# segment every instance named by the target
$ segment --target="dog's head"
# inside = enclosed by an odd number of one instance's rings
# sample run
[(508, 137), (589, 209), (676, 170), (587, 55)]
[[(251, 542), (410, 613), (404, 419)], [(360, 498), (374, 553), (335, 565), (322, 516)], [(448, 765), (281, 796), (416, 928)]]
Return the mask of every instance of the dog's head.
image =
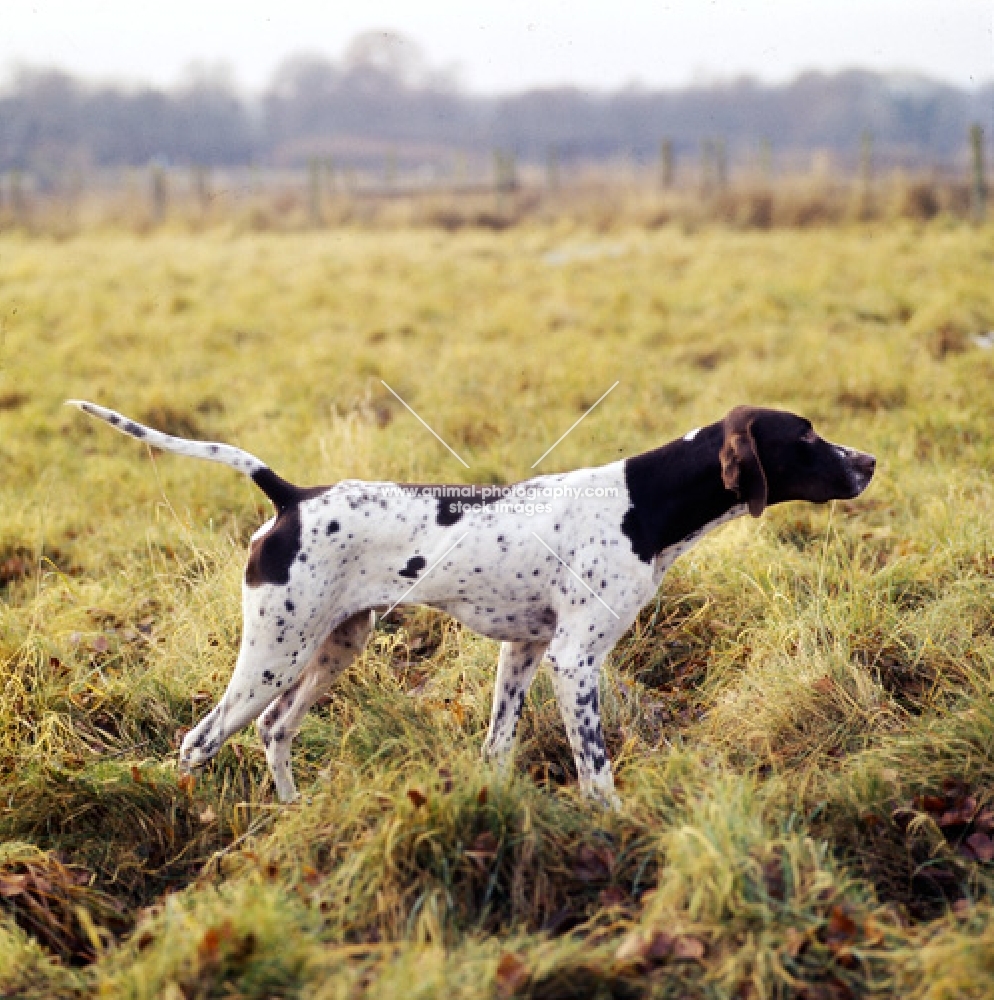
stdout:
[(720, 453), (722, 476), (725, 487), (736, 494), (756, 518), (768, 505), (793, 500), (820, 502), (857, 497), (867, 487), (874, 473), (876, 461), (872, 455), (826, 441), (815, 432), (809, 420), (789, 412), (745, 406), (739, 406), (730, 411), (723, 420), (724, 438)]

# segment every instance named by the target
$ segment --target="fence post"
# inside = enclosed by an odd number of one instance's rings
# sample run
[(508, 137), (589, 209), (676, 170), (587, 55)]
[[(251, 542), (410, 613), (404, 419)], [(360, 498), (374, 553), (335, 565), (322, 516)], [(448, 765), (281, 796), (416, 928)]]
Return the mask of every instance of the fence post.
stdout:
[(772, 186), (773, 178), (773, 163), (772, 144), (769, 138), (764, 137), (761, 142), (760, 149), (760, 173), (762, 181), (768, 186)]
[(860, 214), (863, 219), (868, 218), (872, 215), (874, 204), (874, 175), (873, 134), (868, 130), (864, 130), (861, 136), (860, 167)]
[(499, 215), (505, 210), (505, 195), (514, 191), (517, 185), (516, 168), (513, 153), (505, 153), (498, 149), (493, 153), (494, 175), (494, 185), (496, 209)]
[(308, 169), (308, 218), (311, 226), (320, 226), (322, 220), (321, 205), (321, 171), (320, 162), (315, 156), (309, 160)]
[(715, 141), (715, 181), (719, 192), (724, 192), (727, 186), (728, 180), (728, 168), (726, 144), (724, 138), (720, 138)]
[(150, 189), (152, 221), (158, 225), (164, 220), (166, 212), (168, 199), (167, 183), (164, 169), (161, 164), (153, 163), (151, 167)]
[(972, 160), (971, 212), (974, 222), (979, 224), (985, 220), (987, 192), (986, 177), (984, 161), (984, 135), (983, 128), (978, 122), (970, 127), (970, 136)]
[(558, 155), (556, 148), (550, 145), (547, 155), (547, 186), (550, 191), (556, 191), (559, 189), (560, 181)]
[(713, 167), (714, 153), (713, 143), (711, 139), (704, 139), (702, 143), (701, 166), (701, 193), (703, 197), (708, 197), (711, 193), (713, 185), (713, 175), (712, 171)]
[(329, 198), (333, 199), (337, 194), (337, 173), (335, 161), (332, 157), (326, 157), (323, 164), (324, 170), (324, 189)]
[(671, 139), (665, 139), (661, 141), (660, 150), (660, 184), (663, 189), (667, 190), (671, 188), (673, 184), (674, 174), (674, 168), (673, 145)]
[(210, 204), (211, 196), (209, 175), (208, 168), (201, 165), (196, 165), (193, 170), (193, 179), (194, 191), (199, 211), (202, 216), (207, 214)]
[(79, 166), (74, 166), (70, 170), (64, 184), (67, 215), (74, 226), (78, 221), (79, 210), (84, 197), (84, 183), (83, 174)]
[(492, 153), (493, 165), (493, 182), (495, 209), (498, 214), (501, 214), (503, 210), (503, 181), (504, 167), (503, 154), (500, 150), (496, 149)]
[(23, 223), (27, 222), (28, 208), (27, 200), (23, 185), (23, 178), (20, 170), (16, 169), (10, 174), (10, 192), (11, 204), (14, 218), (17, 223)]

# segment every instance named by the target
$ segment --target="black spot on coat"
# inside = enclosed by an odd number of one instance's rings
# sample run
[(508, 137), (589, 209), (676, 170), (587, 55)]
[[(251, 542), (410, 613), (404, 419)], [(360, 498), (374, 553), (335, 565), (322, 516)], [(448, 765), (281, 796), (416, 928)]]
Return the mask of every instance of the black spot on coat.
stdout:
[(421, 556), (413, 556), (408, 562), (404, 569), (399, 571), (400, 576), (410, 579), (417, 579), (420, 572), (426, 565), (426, 560)]

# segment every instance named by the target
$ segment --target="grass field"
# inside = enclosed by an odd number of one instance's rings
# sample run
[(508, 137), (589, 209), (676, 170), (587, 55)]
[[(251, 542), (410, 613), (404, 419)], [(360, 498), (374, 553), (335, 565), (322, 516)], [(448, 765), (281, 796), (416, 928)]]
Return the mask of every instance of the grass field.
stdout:
[[(759, 233), (667, 228), (595, 232), (557, 221), (500, 232), (336, 229), (310, 234), (90, 234), (64, 240), (0, 236), (0, 996), (38, 997), (620, 997), (985, 997), (994, 991), (994, 355), (973, 339), (994, 327), (994, 229), (937, 221)], [(678, 563), (609, 662), (601, 700), (623, 806), (617, 814), (589, 806), (577, 794), (571, 757), (547, 679), (539, 677), (527, 702), (512, 779), (503, 782), (479, 762), (498, 646), (422, 609), (380, 624), (366, 654), (305, 724), (293, 758), (303, 801), (288, 809), (277, 805), (253, 730), (239, 734), (192, 784), (176, 772), (178, 739), (223, 691), (239, 644), (239, 579), (248, 535), (270, 514), (260, 493), (230, 469), (154, 454), (61, 405), (66, 397), (92, 398), (172, 432), (236, 442), (300, 484), (354, 478), (513, 483), (617, 379), (621, 384), (541, 465), (542, 472), (603, 463), (658, 445), (745, 402), (796, 409), (828, 437), (878, 454), (879, 474), (861, 499), (824, 507), (785, 505), (719, 530)], [(398, 391), (471, 465), (465, 470), (380, 384)]]

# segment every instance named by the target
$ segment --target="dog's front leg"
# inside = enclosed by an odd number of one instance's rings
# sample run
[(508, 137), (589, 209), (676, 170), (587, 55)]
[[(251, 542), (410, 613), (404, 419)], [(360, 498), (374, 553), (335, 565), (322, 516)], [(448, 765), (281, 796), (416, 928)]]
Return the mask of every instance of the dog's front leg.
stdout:
[(520, 717), (526, 695), (548, 646), (548, 641), (518, 641), (514, 642), (503, 642), (500, 649), (489, 730), (483, 746), (483, 757), (503, 770), (509, 763), (516, 727)]
[(600, 640), (592, 642), (582, 637), (578, 643), (569, 633), (561, 632), (553, 641), (547, 655), (551, 668), (550, 672), (556, 697), (567, 732), (577, 769), (581, 791), (588, 797), (615, 808), (620, 807), (620, 801), (615, 791), (611, 764), (607, 754), (601, 723), (599, 693), (600, 668), (614, 641), (607, 642)]

